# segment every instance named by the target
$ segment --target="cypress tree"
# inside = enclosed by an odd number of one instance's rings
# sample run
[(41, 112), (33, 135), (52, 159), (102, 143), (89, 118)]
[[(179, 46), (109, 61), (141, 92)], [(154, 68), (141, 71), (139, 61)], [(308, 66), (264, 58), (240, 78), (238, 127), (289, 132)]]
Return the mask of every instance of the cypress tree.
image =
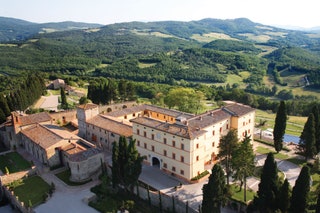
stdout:
[(284, 101), (281, 101), (276, 115), (274, 128), (273, 133), (274, 146), (277, 153), (282, 150), (283, 144), (283, 137), (285, 133), (287, 117), (286, 106)]
[[(312, 112), (314, 116), (315, 125), (315, 129), (318, 130), (320, 129), (319, 110), (319, 109), (318, 105), (316, 105), (312, 108)], [(315, 131), (315, 140), (317, 153), (320, 152), (320, 131)]]
[(316, 207), (316, 213), (320, 213), (320, 193), (319, 191), (318, 195)]
[(64, 90), (65, 89), (61, 87), (60, 89), (61, 103), (61, 108), (66, 109), (70, 108), (68, 106), (66, 95)]
[(208, 183), (204, 185), (202, 189), (203, 193), (202, 207), (201, 212), (204, 213), (220, 213), (221, 209), (221, 206), (225, 205), (226, 201), (227, 201), (228, 193), (227, 187), (225, 181), (224, 173), (222, 168), (219, 164), (215, 164), (213, 168), (212, 167), (212, 172), (210, 176), (209, 177)]
[(11, 112), (8, 105), (6, 98), (1, 94), (0, 95), (0, 110), (1, 108), (3, 112), (6, 117), (9, 116), (10, 116)]
[(304, 155), (306, 160), (309, 158), (311, 158), (316, 154), (315, 137), (315, 124), (314, 117), (313, 113), (310, 113), (306, 122), (303, 130), (301, 134), (299, 143), (301, 151), (302, 151)]
[(310, 175), (309, 168), (308, 166), (304, 166), (301, 170), (297, 180), (296, 179), (295, 185), (293, 188), (292, 195), (291, 199), (290, 212), (295, 213), (299, 213), (306, 212), (306, 211), (308, 207), (308, 199), (310, 188)]
[(290, 198), (291, 194), (290, 187), (289, 183), (287, 179), (285, 179), (285, 180), (281, 187), (280, 188), (278, 204), (278, 208), (284, 213), (289, 211), (288, 210), (290, 205)]
[(6, 121), (6, 117), (5, 114), (1, 108), (0, 109), (0, 123), (2, 123)]
[(277, 209), (276, 202), (279, 192), (279, 182), (277, 165), (275, 160), (274, 159), (274, 155), (270, 152), (267, 156), (265, 163), (262, 170), (257, 197), (255, 197), (255, 203), (261, 212), (273, 212)]
[(112, 180), (113, 188), (115, 188), (119, 182), (119, 175), (120, 177), (119, 170), (119, 147), (117, 143), (115, 142), (113, 142), (112, 153)]
[(130, 140), (127, 150), (127, 156), (128, 154), (126, 165), (125, 163), (125, 168), (124, 168), (126, 173), (125, 178), (124, 176), (125, 180), (126, 187), (130, 189), (133, 193), (133, 189), (134, 185), (138, 180), (140, 173), (141, 175), (142, 169), (142, 165), (143, 157), (141, 157), (136, 148), (135, 143), (137, 141), (133, 140)]

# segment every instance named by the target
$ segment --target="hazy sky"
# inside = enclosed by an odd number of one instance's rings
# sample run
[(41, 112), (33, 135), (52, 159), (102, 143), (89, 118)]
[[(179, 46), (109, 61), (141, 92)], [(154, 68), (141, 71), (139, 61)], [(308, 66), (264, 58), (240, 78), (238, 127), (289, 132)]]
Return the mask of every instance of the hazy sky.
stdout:
[(182, 21), (199, 20), (205, 18), (231, 19), (236, 18), (245, 17), (255, 22), (270, 25), (285, 26), (283, 25), (306, 27), (320, 26), (320, 0), (0, 0), (0, 16), (17, 18), (39, 23), (49, 22), (72, 21), (106, 24), (135, 21), (156, 21), (171, 20)]

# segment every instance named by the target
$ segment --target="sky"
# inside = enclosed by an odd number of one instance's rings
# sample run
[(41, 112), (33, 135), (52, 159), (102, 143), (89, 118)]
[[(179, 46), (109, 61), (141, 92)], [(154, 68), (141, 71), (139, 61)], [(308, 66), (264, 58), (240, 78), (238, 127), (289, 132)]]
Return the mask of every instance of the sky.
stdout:
[(70, 21), (105, 24), (136, 21), (165, 21), (169, 20), (180, 21), (185, 21), (200, 20), (206, 18), (231, 19), (238, 18), (249, 18), (251, 21), (267, 25), (276, 26), (294, 26), (307, 28), (320, 26), (320, 0), (27, 0), (0, 0), (0, 16), (16, 18), (38, 23)]

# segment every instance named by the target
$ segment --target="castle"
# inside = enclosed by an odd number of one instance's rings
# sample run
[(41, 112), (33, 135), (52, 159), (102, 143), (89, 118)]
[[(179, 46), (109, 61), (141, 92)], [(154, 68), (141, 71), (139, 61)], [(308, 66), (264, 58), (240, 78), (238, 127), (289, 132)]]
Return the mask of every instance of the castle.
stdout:
[(236, 103), (228, 104), (221, 108), (196, 115), (146, 104), (141, 105), (132, 104), (108, 106), (106, 113), (100, 106), (93, 104), (86, 104), (78, 106), (76, 112), (76, 119), (78, 127), (77, 132), (69, 132), (54, 124), (54, 118), (49, 113), (42, 113), (26, 116), (21, 116), (16, 113), (12, 113), (11, 121), (6, 124), (2, 133), (5, 143), (9, 147), (19, 146), (23, 148), (44, 164), (51, 167), (62, 164), (70, 168), (72, 180), (81, 181), (89, 178), (100, 170), (101, 165), (105, 162), (104, 155), (112, 151), (112, 143), (118, 142), (120, 136), (136, 140), (136, 146), (139, 153), (145, 157), (145, 163), (156, 167), (168, 173), (184, 179), (188, 181), (206, 170), (205, 165), (214, 163), (219, 152), (218, 146), (220, 138), (231, 129), (237, 129), (239, 139), (243, 138), (246, 132), (252, 137), (254, 129), (255, 109), (248, 106)]

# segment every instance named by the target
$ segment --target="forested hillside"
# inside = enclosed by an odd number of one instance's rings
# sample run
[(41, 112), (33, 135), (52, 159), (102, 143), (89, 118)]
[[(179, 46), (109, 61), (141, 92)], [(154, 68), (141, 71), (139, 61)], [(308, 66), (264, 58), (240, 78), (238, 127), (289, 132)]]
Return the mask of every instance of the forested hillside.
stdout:
[[(28, 74), (36, 72), (42, 73), (45, 78), (59, 77), (66, 80), (70, 78), (83, 81), (91, 82), (90, 88), (94, 91), (101, 87), (94, 84), (96, 78), (105, 77), (104, 82), (115, 82), (114, 89), (122, 78), (130, 81), (129, 85), (137, 91), (137, 95), (160, 101), (159, 94), (165, 94), (168, 90), (167, 86), (189, 86), (204, 93), (207, 99), (232, 99), (246, 103), (256, 107), (274, 110), (276, 105), (272, 101), (285, 100), (294, 101), (292, 113), (303, 114), (309, 111), (302, 104), (318, 102), (318, 91), (320, 84), (320, 36), (314, 33), (281, 29), (252, 22), (247, 19), (224, 20), (210, 19), (205, 19), (200, 21), (182, 22), (171, 21), (163, 22), (135, 22), (114, 24), (96, 28), (51, 32), (45, 31), (38, 34), (33, 31), (33, 24), (19, 20), (10, 20), (12, 25), (22, 30), (13, 32), (18, 39), (0, 44), (0, 72), (3, 78), (25, 78)], [(9, 82), (2, 81), (0, 85), (1, 91), (6, 94), (12, 89)], [(49, 28), (53, 25), (68, 29), (69, 23), (58, 23), (54, 24), (42, 24)], [(0, 23), (0, 33), (9, 27)], [(121, 99), (118, 95), (119, 91), (115, 91), (114, 100)], [(147, 82), (156, 83), (154, 87), (150, 86)], [(92, 99), (101, 100), (91, 94)], [(134, 99), (133, 95), (128, 99)]]

